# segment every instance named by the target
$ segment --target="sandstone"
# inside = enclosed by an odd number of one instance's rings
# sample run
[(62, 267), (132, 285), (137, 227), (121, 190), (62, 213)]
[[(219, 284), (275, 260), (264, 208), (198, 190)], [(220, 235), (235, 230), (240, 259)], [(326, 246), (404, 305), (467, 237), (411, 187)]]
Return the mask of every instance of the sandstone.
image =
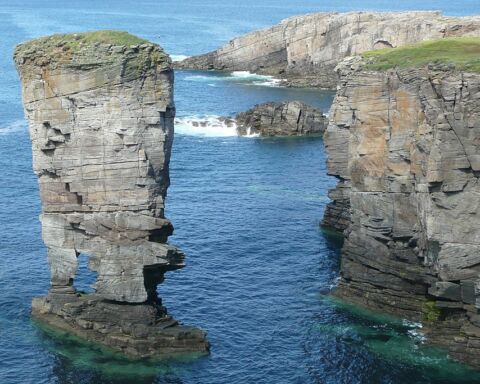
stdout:
[[(170, 58), (160, 47), (123, 32), (99, 31), (70, 35), (56, 35), (23, 43), (16, 48), (14, 58), (22, 81), (24, 108), (29, 125), (33, 156), (33, 168), (38, 177), (42, 210), (42, 236), (48, 251), (48, 259), (51, 275), (51, 287), (47, 296), (34, 299), (31, 314), (41, 320), (134, 356), (144, 357), (189, 352), (208, 352), (206, 334), (198, 329), (181, 325), (169, 316), (156, 292), (157, 285), (163, 281), (165, 272), (184, 267), (184, 252), (166, 242), (174, 227), (164, 216), (164, 204), (169, 181), (169, 162), (174, 130), (173, 74)], [(75, 292), (73, 287), (80, 253), (89, 255), (89, 268), (96, 272), (95, 293), (85, 296)]]
[(330, 113), (330, 122), (324, 137), (328, 159), (328, 172), (338, 178), (338, 185), (330, 194), (333, 201), (325, 212), (324, 224), (344, 231), (345, 241), (342, 251), (341, 279), (336, 294), (363, 305), (423, 322), (428, 341), (448, 348), (452, 357), (480, 367), (480, 329), (478, 320), (480, 307), (480, 229), (480, 189), (477, 157), (480, 150), (480, 73), (456, 70), (455, 64), (437, 64), (411, 67), (407, 66), (373, 70), (367, 60), (356, 57), (347, 59), (336, 67), (340, 80), (336, 97)]
[(322, 135), (327, 126), (328, 120), (326, 116), (319, 110), (299, 101), (291, 101), (289, 102), (272, 102), (256, 105), (248, 111), (237, 114), (235, 118), (239, 135), (256, 134), (263, 136), (294, 136), (317, 135)]
[(272, 27), (256, 31), (234, 39), (224, 46), (212, 52), (203, 55), (191, 57), (175, 64), (180, 68), (208, 70), (212, 69), (230, 71), (248, 71), (287, 78), (289, 84), (295, 86), (312, 86), (335, 88), (338, 78), (333, 68), (345, 57), (358, 55), (369, 50), (401, 46), (419, 41), (458, 36), (480, 36), (480, 16), (462, 17), (446, 17), (438, 12), (401, 12), (397, 13), (351, 12), (349, 13), (316, 13), (291, 17)]

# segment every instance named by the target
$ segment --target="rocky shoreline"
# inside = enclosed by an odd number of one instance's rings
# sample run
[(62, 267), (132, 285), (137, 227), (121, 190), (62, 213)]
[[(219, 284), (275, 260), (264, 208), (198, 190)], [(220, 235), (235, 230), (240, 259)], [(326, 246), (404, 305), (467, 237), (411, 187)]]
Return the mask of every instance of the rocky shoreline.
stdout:
[(480, 16), (459, 18), (445, 17), (437, 12), (378, 13), (358, 12), (343, 14), (315, 14), (290, 18), (275, 26), (237, 38), (218, 50), (177, 63), (177, 67), (190, 69), (243, 70), (282, 77), (289, 86), (338, 88), (324, 137), (328, 158), (328, 173), (338, 178), (338, 185), (328, 194), (332, 201), (325, 210), (322, 226), (344, 233), (345, 241), (342, 251), (341, 278), (335, 295), (369, 308), (422, 322), (428, 342), (447, 348), (452, 358), (479, 367), (480, 360), (480, 274), (477, 270), (480, 262), (479, 160), (480, 146), (480, 78), (478, 64), (480, 41), (471, 37), (480, 37)]
[(460, 17), (447, 17), (438, 12), (400, 12), (396, 13), (364, 12), (335, 13), (317, 13), (291, 17), (269, 28), (256, 31), (236, 38), (217, 50), (201, 55), (191, 57), (175, 63), (176, 68), (185, 69), (236, 71), (248, 71), (255, 73), (275, 76), (284, 79), (284, 85), (296, 87), (316, 87), (334, 89), (338, 81), (334, 67), (346, 57), (357, 55), (370, 50), (401, 46), (426, 40), (463, 36), (480, 36), (480, 16)]
[(180, 118), (176, 120), (176, 124), (184, 124), (193, 128), (216, 128), (233, 130), (238, 136), (261, 137), (282, 137), (305, 136), (322, 136), (326, 129), (328, 122), (328, 118), (321, 110), (308, 105), (300, 101), (287, 101), (285, 102), (270, 102), (258, 104), (246, 111), (238, 113), (234, 116), (206, 117), (192, 118), (190, 119)]
[[(276, 26), (241, 37), (215, 52), (184, 60), (178, 67), (202, 69), (240, 70), (279, 75), (303, 85), (338, 88), (328, 120), (322, 112), (297, 102), (265, 103), (224, 122), (237, 125), (238, 134), (287, 135), (323, 134), (328, 157), (328, 173), (338, 179), (321, 225), (344, 233), (341, 276), (335, 295), (364, 306), (422, 322), (428, 342), (447, 348), (452, 358), (480, 367), (480, 199), (480, 66), (460, 56), (480, 54), (480, 39), (457, 39), (456, 36), (480, 36), (480, 17), (450, 18), (435, 12), (393, 13), (314, 14), (289, 19)], [(204, 331), (182, 325), (169, 316), (155, 290), (166, 272), (184, 267), (184, 253), (167, 242), (174, 228), (164, 214), (175, 111), (173, 100), (173, 73), (170, 58), (160, 47), (126, 34), (103, 30), (89, 34), (58, 35), (19, 45), (14, 58), (22, 80), (25, 112), (30, 124), (34, 170), (38, 177), (43, 210), (41, 219), (44, 243), (47, 247), (52, 283), (48, 295), (33, 301), (31, 314), (55, 326), (136, 357), (150, 357), (190, 352), (205, 353), (210, 348)], [(96, 294), (82, 295), (72, 287), (80, 253), (90, 255), (90, 268), (97, 272)], [(437, 38), (429, 45), (412, 44), (405, 48), (380, 50)], [(454, 57), (450, 62), (434, 54), (449, 51)]]

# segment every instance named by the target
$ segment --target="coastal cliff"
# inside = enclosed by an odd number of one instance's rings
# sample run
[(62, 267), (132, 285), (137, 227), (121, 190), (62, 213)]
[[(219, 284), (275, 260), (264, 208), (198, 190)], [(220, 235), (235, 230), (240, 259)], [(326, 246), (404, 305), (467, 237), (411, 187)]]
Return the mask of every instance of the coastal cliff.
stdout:
[[(169, 162), (174, 130), (173, 74), (170, 57), (158, 46), (124, 32), (99, 31), (95, 32), (52, 36), (20, 44), (15, 50), (14, 59), (22, 81), (24, 109), (29, 125), (33, 156), (33, 169), (38, 178), (42, 210), (41, 220), (43, 240), (47, 248), (51, 279), (51, 286), (47, 296), (33, 299), (31, 315), (42, 321), (133, 356), (145, 357), (209, 351), (204, 331), (181, 325), (169, 315), (157, 295), (156, 286), (163, 281), (165, 272), (184, 267), (184, 253), (166, 242), (173, 229), (172, 224), (164, 216), (164, 203), (169, 181)], [(89, 255), (89, 268), (96, 273), (95, 293), (85, 294), (76, 291), (74, 284), (80, 254)]]
[(381, 51), (347, 59), (337, 67), (340, 80), (336, 97), (330, 113), (330, 123), (324, 136), (328, 159), (328, 172), (339, 179), (338, 186), (330, 195), (334, 200), (325, 212), (324, 224), (345, 231), (345, 241), (342, 251), (341, 279), (336, 294), (356, 303), (423, 322), (425, 335), (430, 342), (446, 347), (454, 358), (480, 367), (480, 224), (480, 63), (480, 38), (442, 40), (399, 49)]
[(245, 71), (282, 77), (292, 86), (301, 86), (335, 88), (338, 78), (334, 70), (335, 66), (346, 57), (360, 54), (366, 51), (388, 47), (397, 47), (420, 41), (459, 36), (480, 36), (480, 17), (445, 17), (439, 12), (412, 12), (390, 13), (368, 12), (352, 12), (350, 13), (317, 13), (291, 17), (272, 27), (256, 31), (234, 39), (224, 46), (212, 52), (202, 55), (191, 57), (175, 64), (178, 68), (207, 70), (212, 69), (230, 71)]

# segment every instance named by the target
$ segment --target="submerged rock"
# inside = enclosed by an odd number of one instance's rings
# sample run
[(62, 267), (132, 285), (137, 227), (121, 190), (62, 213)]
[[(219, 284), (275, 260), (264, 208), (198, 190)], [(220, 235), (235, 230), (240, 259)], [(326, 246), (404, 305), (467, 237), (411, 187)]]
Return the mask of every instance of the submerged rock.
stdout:
[(237, 132), (241, 135), (257, 134), (263, 136), (289, 136), (322, 135), (328, 125), (328, 118), (319, 110), (299, 101), (291, 101), (287, 102), (272, 102), (256, 105), (248, 111), (237, 114), (235, 118), (237, 125)]
[[(326, 211), (323, 223), (345, 231), (345, 241), (342, 251), (341, 277), (337, 294), (367, 306), (425, 322), (425, 332), (429, 342), (448, 347), (451, 356), (480, 367), (480, 273), (478, 269), (480, 262), (480, 73), (457, 70), (454, 62), (415, 66), (402, 65), (375, 71), (371, 63), (357, 57), (345, 60), (337, 68), (340, 78), (339, 88), (330, 115), (331, 120), (324, 137), (328, 158), (328, 172), (340, 179), (337, 187), (330, 195), (334, 200)], [(465, 57), (477, 49), (480, 53), (480, 39), (474, 40), (467, 41)], [(433, 55), (439, 52), (434, 46), (428, 46)], [(392, 57), (401, 58), (400, 52), (393, 52)], [(459, 56), (460, 65), (465, 66), (465, 60)]]
[(351, 12), (349, 13), (316, 13), (291, 17), (272, 27), (256, 31), (234, 39), (224, 46), (210, 53), (191, 57), (175, 64), (180, 68), (208, 70), (213, 69), (231, 71), (246, 71), (286, 78), (291, 86), (298, 86), (335, 88), (338, 78), (334, 70), (335, 66), (346, 57), (360, 54), (368, 50), (396, 47), (425, 40), (459, 36), (480, 36), (480, 16), (460, 17), (446, 17), (438, 12), (406, 12), (392, 13), (370, 12)]
[[(165, 272), (184, 267), (184, 253), (166, 242), (173, 229), (172, 224), (164, 216), (164, 202), (169, 182), (169, 167), (175, 111), (173, 100), (173, 75), (170, 58), (159, 46), (123, 32), (100, 31), (96, 32), (52, 36), (27, 42), (16, 47), (14, 59), (22, 81), (25, 113), (29, 123), (33, 154), (33, 169), (38, 177), (42, 209), (41, 219), (43, 240), (48, 250), (48, 259), (51, 275), (51, 287), (47, 296), (33, 299), (32, 314), (41, 320), (134, 356), (144, 357), (189, 352), (206, 352), (208, 348), (205, 331), (181, 325), (168, 314), (157, 295), (156, 286), (163, 281)], [(94, 294), (80, 295), (73, 287), (80, 253), (89, 255), (89, 268), (97, 273)]]

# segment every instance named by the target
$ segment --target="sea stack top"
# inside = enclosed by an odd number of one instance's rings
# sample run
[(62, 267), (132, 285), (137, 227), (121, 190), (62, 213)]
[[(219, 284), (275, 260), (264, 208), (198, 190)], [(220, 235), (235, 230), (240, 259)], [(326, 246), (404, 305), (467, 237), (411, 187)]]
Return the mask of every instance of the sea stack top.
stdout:
[(60, 67), (72, 67), (76, 69), (91, 69), (97, 66), (124, 62), (134, 58), (138, 62), (145, 62), (145, 58), (148, 58), (147, 63), (165, 66), (165, 70), (170, 67), (171, 61), (169, 57), (160, 46), (123, 31), (102, 30), (100, 31), (65, 34), (57, 34), (28, 41), (17, 46), (14, 53), (14, 59), (17, 67), (33, 65), (53, 69)]

